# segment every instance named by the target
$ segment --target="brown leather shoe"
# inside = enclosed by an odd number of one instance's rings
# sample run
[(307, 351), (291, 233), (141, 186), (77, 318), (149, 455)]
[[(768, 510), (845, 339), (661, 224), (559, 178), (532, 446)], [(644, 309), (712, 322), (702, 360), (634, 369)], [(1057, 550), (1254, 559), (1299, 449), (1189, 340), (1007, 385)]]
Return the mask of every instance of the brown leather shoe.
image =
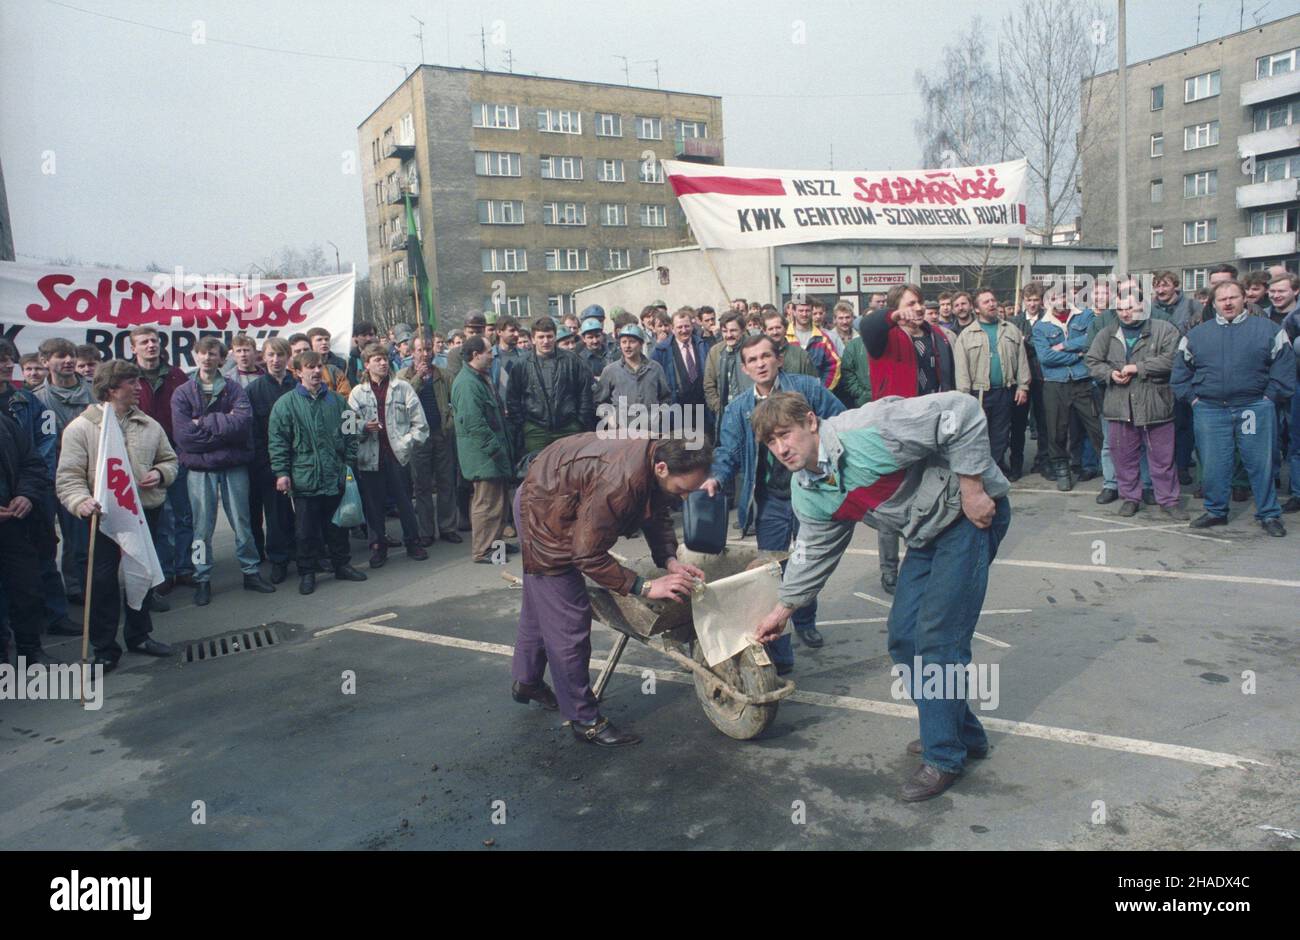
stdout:
[[(923, 755), (923, 745), (919, 738), (912, 741), (908, 744), (906, 749), (908, 753), (917, 756)], [(966, 757), (979, 760), (987, 758), (990, 749), (980, 750), (976, 750), (968, 748)]]
[(941, 771), (931, 765), (923, 763), (901, 789), (900, 794), (901, 799), (906, 802), (915, 802), (927, 800), (940, 795), (956, 782), (960, 775)]
[(551, 688), (543, 682), (533, 686), (515, 681), (512, 685), (511, 694), (514, 701), (525, 704), (531, 701), (536, 701), (545, 709), (554, 711), (558, 709), (558, 702)]
[(593, 726), (585, 726), (575, 721), (571, 725), (574, 736), (579, 740), (605, 747), (614, 747), (637, 744), (641, 742), (641, 737), (635, 734), (618, 730), (609, 720), (601, 716)]

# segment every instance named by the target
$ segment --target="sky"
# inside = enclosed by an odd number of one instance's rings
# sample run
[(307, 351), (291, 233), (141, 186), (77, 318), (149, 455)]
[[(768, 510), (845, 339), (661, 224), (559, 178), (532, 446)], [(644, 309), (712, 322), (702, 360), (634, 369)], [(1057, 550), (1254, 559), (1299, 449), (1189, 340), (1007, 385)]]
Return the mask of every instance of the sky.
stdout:
[[(1017, 1), (788, 0), (609, 2), (390, 0), (5, 0), (0, 5), (0, 151), (19, 262), (69, 258), (139, 269), (151, 262), (209, 273), (242, 272), (287, 245), (302, 249), (314, 243), (367, 271), (357, 126), (421, 59), (415, 16), (423, 21), (425, 63), (479, 68), (482, 28), (488, 32), (487, 68), (505, 71), (508, 49), (516, 73), (621, 83), (626, 55), (632, 84), (654, 87), (656, 58), (663, 88), (722, 95), (728, 164), (780, 168), (911, 168), (921, 161), (912, 125), (920, 110), (913, 74), (932, 65), (944, 46), (962, 42), (977, 12), (989, 26), (999, 24)], [(1198, 5), (1201, 41), (1238, 31), (1241, 0), (1129, 0), (1127, 57), (1134, 62), (1195, 44)], [(1246, 0), (1246, 27), (1300, 12), (1300, 0)]]

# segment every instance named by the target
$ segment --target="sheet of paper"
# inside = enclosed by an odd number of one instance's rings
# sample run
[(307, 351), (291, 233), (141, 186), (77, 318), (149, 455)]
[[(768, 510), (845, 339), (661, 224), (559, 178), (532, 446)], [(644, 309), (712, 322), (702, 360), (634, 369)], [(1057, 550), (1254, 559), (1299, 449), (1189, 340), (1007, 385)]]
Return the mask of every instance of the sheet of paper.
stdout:
[(706, 584), (692, 596), (692, 611), (696, 634), (706, 662), (712, 667), (739, 653), (752, 642), (755, 628), (777, 603), (781, 577), (780, 565), (774, 562), (766, 565)]

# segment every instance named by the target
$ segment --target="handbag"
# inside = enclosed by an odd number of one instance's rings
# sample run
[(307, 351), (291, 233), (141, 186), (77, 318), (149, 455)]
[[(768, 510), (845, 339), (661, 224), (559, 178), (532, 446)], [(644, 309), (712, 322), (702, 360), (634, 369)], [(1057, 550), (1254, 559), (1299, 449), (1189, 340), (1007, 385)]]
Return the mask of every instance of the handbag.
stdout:
[(331, 520), (332, 524), (344, 529), (350, 529), (364, 524), (364, 512), (358, 487), (354, 477), (352, 469), (348, 467), (345, 474), (345, 486), (343, 495), (338, 507)]

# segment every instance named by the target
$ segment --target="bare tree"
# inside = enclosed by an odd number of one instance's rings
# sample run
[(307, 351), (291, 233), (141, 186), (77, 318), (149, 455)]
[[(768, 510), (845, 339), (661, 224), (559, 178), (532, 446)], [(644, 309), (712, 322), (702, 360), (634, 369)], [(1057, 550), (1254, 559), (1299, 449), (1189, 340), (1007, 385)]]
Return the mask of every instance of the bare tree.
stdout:
[(997, 86), (998, 76), (986, 61), (984, 51), (988, 44), (984, 22), (976, 15), (960, 44), (944, 47), (940, 55), (940, 62), (930, 75), (917, 70), (914, 80), (923, 101), (923, 116), (914, 123), (914, 131), (921, 149), (924, 167), (956, 167), (1001, 162), (1007, 159), (1009, 142), (1005, 126), (1006, 114), (1005, 104)]
[(334, 273), (334, 265), (327, 257), (321, 244), (313, 244), (302, 250), (287, 246), (282, 247), (275, 255), (264, 259), (257, 265), (263, 270), (265, 278), (282, 278), (324, 276)]
[(1021, 0), (1019, 7), (1004, 19), (998, 43), (998, 94), (1006, 109), (1006, 126), (1011, 156), (1027, 158), (1030, 183), (1030, 221), (1040, 226), (1048, 240), (1058, 224), (1077, 214), (1079, 201), (1077, 189), (1083, 156), (1094, 142), (1097, 126), (1115, 120), (1115, 101), (1093, 101), (1094, 83), (1083, 81), (1110, 67), (1115, 57), (1115, 27), (1111, 16), (1099, 6), (1063, 0)]

